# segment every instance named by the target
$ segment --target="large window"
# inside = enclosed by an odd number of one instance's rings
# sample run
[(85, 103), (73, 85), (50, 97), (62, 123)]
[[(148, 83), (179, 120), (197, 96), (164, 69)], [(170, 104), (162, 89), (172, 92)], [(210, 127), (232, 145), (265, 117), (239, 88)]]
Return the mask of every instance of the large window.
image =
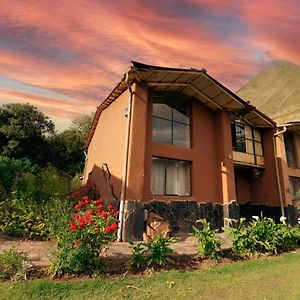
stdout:
[(166, 144), (181, 146), (189, 148), (190, 146), (190, 105), (188, 97), (187, 97), (181, 93), (175, 92), (159, 92), (155, 91), (153, 95), (153, 130), (152, 134), (153, 138), (153, 141), (161, 143)]
[(296, 151), (294, 142), (294, 138), (292, 134), (290, 133), (285, 133), (284, 136), (284, 140), (286, 153), (288, 166), (292, 168), (297, 168), (298, 166)]
[(232, 123), (232, 138), (233, 150), (238, 152), (242, 152), (254, 155), (263, 156), (263, 152), (261, 135), (259, 131), (245, 124), (239, 123)]
[(151, 185), (152, 194), (157, 195), (191, 196), (191, 162), (178, 160), (168, 159), (153, 157), (152, 160)]

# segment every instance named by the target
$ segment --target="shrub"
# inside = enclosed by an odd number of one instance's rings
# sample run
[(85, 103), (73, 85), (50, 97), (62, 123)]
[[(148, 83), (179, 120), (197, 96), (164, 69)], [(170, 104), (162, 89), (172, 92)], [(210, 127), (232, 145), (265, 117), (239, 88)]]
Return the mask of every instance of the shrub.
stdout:
[(236, 226), (232, 227), (226, 229), (232, 239), (233, 248), (232, 248), (233, 252), (239, 255), (244, 256), (251, 255), (257, 253), (271, 253), (276, 254), (280, 251), (287, 251), (296, 247), (297, 243), (296, 233), (295, 229), (282, 224), (276, 224), (274, 220), (270, 218), (263, 217), (261, 218), (250, 222), (249, 226), (245, 225), (244, 219), (241, 219), (240, 223)]
[(0, 278), (9, 279), (16, 281), (21, 279), (26, 280), (27, 278), (28, 273), (31, 269), (31, 265), (28, 263), (26, 254), (22, 252), (17, 252), (13, 247), (12, 249), (5, 251), (4, 252), (0, 254)]
[(152, 266), (161, 266), (165, 264), (170, 261), (170, 255), (176, 251), (170, 247), (170, 243), (175, 243), (179, 241), (179, 239), (174, 237), (170, 238), (163, 237), (161, 234), (154, 237), (152, 241), (139, 243), (135, 244), (130, 242), (131, 248), (133, 252), (131, 264), (133, 268), (140, 269), (143, 265)]
[(220, 248), (222, 244), (222, 243), (216, 236), (217, 230), (211, 230), (210, 227), (210, 223), (208, 223), (204, 218), (196, 222), (200, 222), (202, 226), (201, 230), (193, 226), (193, 232), (189, 235), (191, 235), (197, 238), (197, 242), (198, 256), (202, 258), (207, 257), (209, 257), (215, 260), (219, 260), (220, 256)]
[(115, 234), (118, 227), (117, 222), (118, 211), (115, 210), (111, 205), (107, 206), (107, 211), (104, 210), (102, 201), (98, 199), (94, 200), (85, 195), (82, 199), (75, 204), (73, 213), (70, 216), (68, 226), (69, 228), (62, 231), (58, 237), (57, 244), (57, 248), (54, 254), (54, 260), (49, 272), (58, 275), (69, 273), (74, 273), (78, 274), (85, 273), (91, 273), (99, 268), (99, 255), (102, 249), (108, 246), (111, 241), (115, 238)]

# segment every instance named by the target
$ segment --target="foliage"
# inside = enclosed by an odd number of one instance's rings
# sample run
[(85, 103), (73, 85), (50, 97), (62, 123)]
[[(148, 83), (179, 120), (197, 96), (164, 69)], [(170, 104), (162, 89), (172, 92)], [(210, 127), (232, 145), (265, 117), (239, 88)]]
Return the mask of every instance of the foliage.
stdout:
[(295, 229), (282, 224), (276, 224), (274, 220), (270, 218), (263, 217), (252, 221), (247, 227), (244, 219), (241, 219), (239, 223), (232, 227), (226, 229), (231, 237), (233, 246), (232, 251), (238, 255), (245, 256), (257, 253), (271, 253), (276, 254), (280, 251), (287, 251), (296, 247), (297, 243), (297, 239), (295, 235)]
[(173, 237), (171, 238), (164, 238), (161, 234), (154, 237), (151, 241), (134, 244), (133, 242), (130, 243), (133, 254), (131, 264), (133, 268), (140, 269), (143, 265), (152, 266), (161, 266), (165, 264), (170, 261), (170, 255), (176, 251), (170, 247), (170, 243), (175, 243), (179, 241), (178, 238)]
[(18, 252), (14, 249), (12, 248), (0, 254), (0, 278), (9, 279), (16, 281), (20, 279), (26, 280), (27, 279), (27, 275), (31, 268), (31, 265), (28, 263), (26, 254), (22, 252)]
[(14, 184), (14, 191), (9, 193), (0, 203), (0, 229), (5, 233), (11, 236), (34, 238), (43, 238), (54, 235), (68, 210), (68, 202), (61, 197), (66, 194), (67, 188), (67, 182), (66, 178), (62, 177), (55, 168), (48, 166), (35, 174), (28, 172), (23, 174)]
[(220, 256), (220, 248), (222, 244), (222, 243), (216, 236), (217, 230), (211, 230), (210, 227), (210, 223), (209, 223), (204, 219), (202, 219), (197, 222), (200, 222), (202, 226), (201, 230), (193, 226), (193, 232), (190, 234), (198, 239), (197, 240), (198, 256), (202, 258), (205, 257), (209, 257), (215, 260), (219, 260)]
[(0, 107), (0, 155), (4, 155), (13, 158), (20, 158), (25, 157), (41, 165), (45, 164), (45, 158), (43, 154), (47, 149), (47, 145), (44, 138), (45, 134), (50, 134), (54, 132), (54, 124), (47, 116), (37, 110), (37, 108), (29, 104), (22, 104), (19, 103), (15, 104), (6, 104)]
[(1, 193), (0, 196), (0, 200), (2, 200), (9, 196), (10, 193), (16, 190), (18, 182), (22, 176), (24, 174), (29, 172), (33, 174), (37, 173), (37, 166), (32, 164), (30, 160), (26, 158), (16, 159), (3, 156), (0, 156), (0, 172), (1, 176), (0, 179), (0, 189)]
[(51, 160), (52, 164), (59, 168), (63, 172), (73, 176), (77, 173), (82, 172), (84, 166), (85, 158), (84, 153), (87, 136), (91, 125), (92, 119), (92, 115), (84, 115), (74, 119), (69, 129), (67, 129), (60, 133), (57, 133), (49, 137), (48, 141), (51, 148)]
[(54, 260), (49, 272), (57, 275), (73, 273), (79, 274), (84, 273), (90, 273), (99, 269), (99, 255), (102, 249), (108, 246), (111, 241), (115, 238), (115, 234), (118, 227), (117, 223), (118, 211), (113, 208), (112, 205), (108, 205), (106, 211), (104, 209), (102, 200), (96, 199), (91, 199), (86, 195), (74, 205), (74, 211), (69, 219), (69, 230), (65, 229), (58, 237), (57, 244), (57, 249), (54, 253)]

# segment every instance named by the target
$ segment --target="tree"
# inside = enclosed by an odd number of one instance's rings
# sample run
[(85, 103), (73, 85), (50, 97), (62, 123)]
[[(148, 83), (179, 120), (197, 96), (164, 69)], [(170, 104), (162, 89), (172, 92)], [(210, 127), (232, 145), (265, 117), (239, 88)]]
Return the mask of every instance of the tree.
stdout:
[(45, 153), (47, 149), (47, 144), (45, 138), (46, 134), (52, 134), (55, 128), (54, 123), (45, 115), (41, 112), (37, 110), (37, 108), (29, 104), (23, 104), (17, 103), (15, 104), (6, 104), (0, 107), (0, 155), (4, 155), (13, 158), (20, 158), (25, 157), (40, 165), (44, 165), (47, 161)]
[(72, 123), (69, 129), (67, 129), (60, 133), (53, 135), (49, 138), (49, 144), (51, 145), (52, 155), (52, 164), (56, 166), (60, 170), (69, 175), (74, 175), (83, 171), (85, 159), (84, 153), (84, 149), (86, 141), (90, 128), (93, 116), (94, 115), (83, 115), (72, 120)]

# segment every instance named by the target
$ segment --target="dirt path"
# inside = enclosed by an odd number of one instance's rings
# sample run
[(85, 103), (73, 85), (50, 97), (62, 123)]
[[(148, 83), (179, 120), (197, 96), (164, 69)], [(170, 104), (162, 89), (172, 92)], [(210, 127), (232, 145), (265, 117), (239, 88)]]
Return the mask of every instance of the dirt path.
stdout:
[[(38, 268), (45, 268), (50, 265), (51, 257), (51, 252), (53, 248), (53, 244), (49, 242), (43, 241), (30, 241), (22, 239), (16, 239), (7, 237), (0, 233), (0, 253), (13, 247), (17, 250), (25, 252), (28, 254), (28, 259), (32, 265)], [(128, 243), (119, 242), (115, 242), (110, 245), (108, 250), (104, 251), (101, 255), (106, 258), (119, 258), (123, 256), (131, 256), (131, 251)], [(175, 250), (177, 254), (196, 255), (197, 251), (196, 246), (196, 239), (193, 237), (182, 237), (182, 241), (178, 243), (171, 245)], [(231, 247), (230, 241), (228, 237), (223, 233), (217, 235), (224, 243), (222, 247), (223, 249), (227, 249)]]

